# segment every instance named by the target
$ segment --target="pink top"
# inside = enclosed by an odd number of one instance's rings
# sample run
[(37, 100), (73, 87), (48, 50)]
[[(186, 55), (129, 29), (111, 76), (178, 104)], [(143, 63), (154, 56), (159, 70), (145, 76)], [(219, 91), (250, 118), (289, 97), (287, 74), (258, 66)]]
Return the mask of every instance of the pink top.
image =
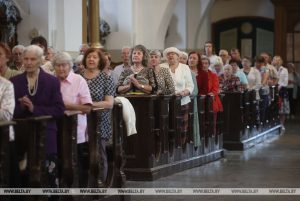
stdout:
[[(92, 104), (92, 101), (89, 89), (85, 79), (82, 76), (78, 75), (71, 71), (68, 76), (65, 80), (61, 81), (61, 91), (64, 103), (82, 104)], [(82, 143), (88, 141), (87, 128), (87, 118), (86, 114), (78, 114), (77, 136), (77, 144)]]

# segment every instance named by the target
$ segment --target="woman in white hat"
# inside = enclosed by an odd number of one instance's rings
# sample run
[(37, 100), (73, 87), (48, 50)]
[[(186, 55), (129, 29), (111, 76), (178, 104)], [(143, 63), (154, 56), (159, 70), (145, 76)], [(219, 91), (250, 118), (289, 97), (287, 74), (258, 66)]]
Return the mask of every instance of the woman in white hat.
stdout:
[(181, 51), (174, 47), (170, 47), (166, 49), (165, 49), (163, 53), (164, 57), (166, 58), (167, 62), (166, 66), (168, 67), (175, 86), (175, 94), (182, 97), (181, 100), (181, 107), (182, 123), (181, 132), (182, 140), (182, 144), (185, 145), (187, 129), (188, 129), (188, 118), (189, 104), (191, 101), (190, 96), (193, 92), (194, 86), (191, 73), (190, 68), (185, 64), (180, 63), (179, 60), (181, 55)]

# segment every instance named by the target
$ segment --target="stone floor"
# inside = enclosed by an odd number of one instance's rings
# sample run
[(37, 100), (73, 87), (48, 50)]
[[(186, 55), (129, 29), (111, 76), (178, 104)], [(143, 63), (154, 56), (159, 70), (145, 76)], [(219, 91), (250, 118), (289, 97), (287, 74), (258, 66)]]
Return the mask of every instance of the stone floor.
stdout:
[[(191, 187), (214, 188), (245, 188), (249, 187), (256, 188), (300, 188), (300, 119), (298, 118), (293, 120), (289, 120), (286, 124), (286, 129), (285, 133), (277, 137), (272, 138), (258, 145), (251, 149), (244, 151), (227, 151), (224, 159), (199, 167), (181, 172), (152, 182), (142, 182), (126, 181), (126, 187), (140, 188), (163, 187), (180, 187), (187, 188)], [(222, 201), (248, 201), (252, 200), (267, 201), (300, 201), (300, 196), (259, 196), (255, 195), (249, 196), (208, 196), (203, 195), (199, 196), (131, 196), (132, 201), (165, 201), (169, 200), (176, 201)]]

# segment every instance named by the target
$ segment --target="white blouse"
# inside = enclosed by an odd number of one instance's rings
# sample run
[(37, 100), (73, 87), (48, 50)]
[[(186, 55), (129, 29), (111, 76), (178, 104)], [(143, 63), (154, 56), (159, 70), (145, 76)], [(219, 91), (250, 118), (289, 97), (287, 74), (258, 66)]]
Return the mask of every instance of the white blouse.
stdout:
[[(175, 69), (175, 73), (172, 72), (170, 68), (169, 69), (171, 76), (174, 82), (175, 88), (175, 93), (178, 93), (187, 89), (191, 95), (194, 89), (194, 84), (193, 82), (190, 68), (185, 64), (179, 63), (178, 67)], [(190, 102), (190, 96), (186, 96), (181, 98), (181, 105), (184, 105)], [(160, 66), (164, 67), (169, 67), (168, 63)]]
[(248, 83), (249, 87), (249, 89), (256, 89), (260, 87), (261, 87), (261, 76), (260, 72), (256, 69), (257, 68), (251, 67), (249, 72), (247, 76)]

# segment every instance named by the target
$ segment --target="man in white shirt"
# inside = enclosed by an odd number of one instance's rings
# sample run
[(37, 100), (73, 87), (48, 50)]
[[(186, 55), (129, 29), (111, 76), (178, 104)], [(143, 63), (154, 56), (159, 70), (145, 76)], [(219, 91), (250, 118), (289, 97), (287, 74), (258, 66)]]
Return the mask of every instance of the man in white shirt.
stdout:
[(204, 48), (205, 50), (205, 55), (209, 58), (210, 62), (209, 70), (213, 71), (214, 70), (214, 66), (216, 63), (224, 65), (223, 64), (223, 62), (221, 58), (215, 54), (214, 46), (212, 42), (208, 41), (205, 44)]
[(123, 61), (123, 64), (116, 66), (112, 72), (112, 77), (115, 84), (115, 86), (118, 82), (119, 78), (121, 74), (124, 70), (125, 69), (130, 67), (129, 61), (130, 53), (131, 48), (129, 47), (124, 47), (122, 48), (121, 57)]

